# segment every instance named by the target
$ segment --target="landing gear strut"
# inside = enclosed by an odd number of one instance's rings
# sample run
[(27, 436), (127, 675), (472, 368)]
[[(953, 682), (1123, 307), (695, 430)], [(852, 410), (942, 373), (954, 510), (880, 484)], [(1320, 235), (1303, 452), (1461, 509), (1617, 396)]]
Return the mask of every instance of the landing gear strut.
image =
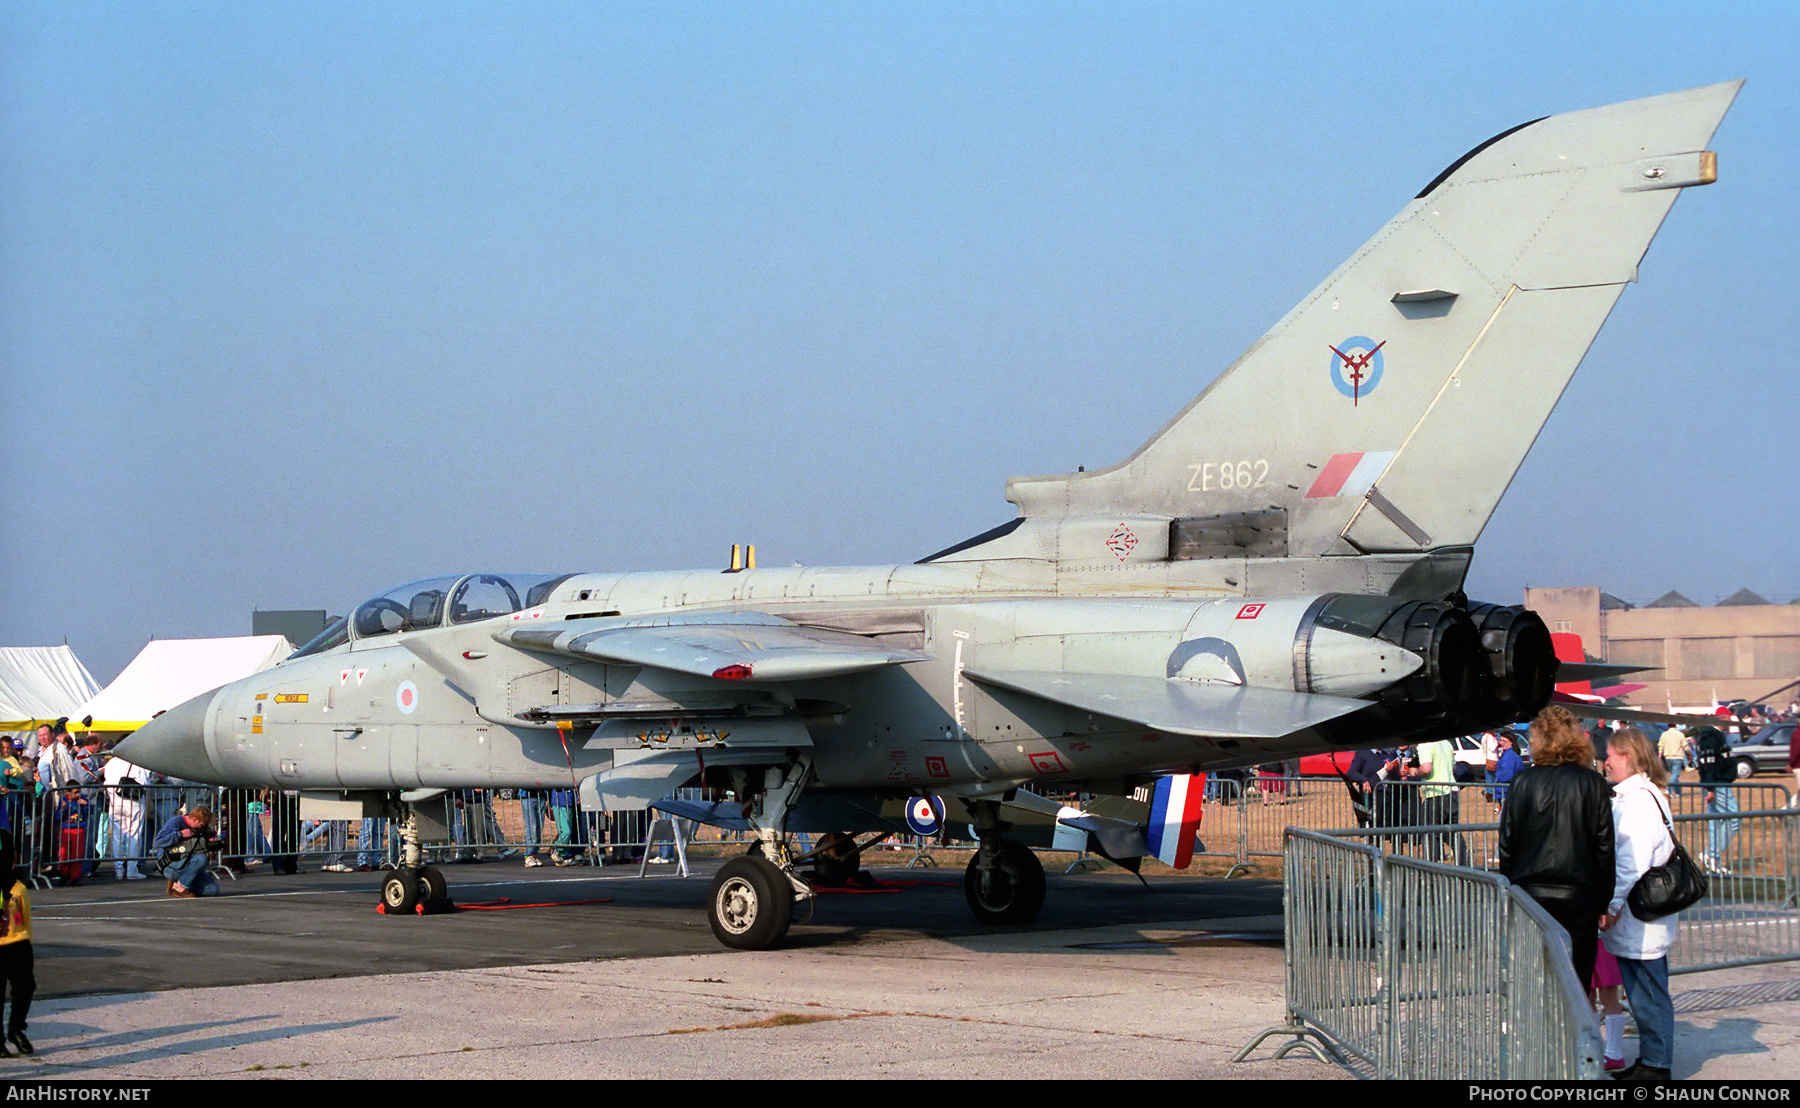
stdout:
[(764, 951), (778, 946), (786, 936), (797, 900), (810, 899), (813, 889), (796, 875), (783, 828), (791, 804), (799, 794), (811, 767), (804, 757), (785, 769), (773, 766), (766, 771), (760, 816), (752, 818), (760, 838), (751, 852), (724, 863), (711, 884), (708, 901), (708, 920), (716, 939), (729, 948)]

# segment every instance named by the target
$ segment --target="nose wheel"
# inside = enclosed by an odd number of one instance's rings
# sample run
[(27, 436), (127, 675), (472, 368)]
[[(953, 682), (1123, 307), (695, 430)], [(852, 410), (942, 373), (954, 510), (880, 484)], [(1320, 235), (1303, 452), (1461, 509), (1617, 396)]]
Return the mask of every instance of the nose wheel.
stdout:
[(448, 900), (447, 882), (437, 868), (426, 866), (415, 869), (402, 868), (391, 872), (383, 881), (381, 892), (381, 906), (386, 914), (416, 914), (421, 903)]

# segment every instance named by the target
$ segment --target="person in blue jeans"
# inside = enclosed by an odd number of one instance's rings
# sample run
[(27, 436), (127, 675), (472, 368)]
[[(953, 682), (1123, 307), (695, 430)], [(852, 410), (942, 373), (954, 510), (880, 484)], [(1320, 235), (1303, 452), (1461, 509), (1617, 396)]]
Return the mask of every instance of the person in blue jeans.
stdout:
[(575, 841), (576, 824), (575, 817), (575, 793), (573, 789), (552, 789), (549, 797), (556, 827), (555, 848), (552, 852), (552, 861), (559, 866), (575, 865), (578, 857)]
[(363, 818), (360, 823), (358, 841), (357, 867), (358, 871), (367, 872), (382, 867), (390, 861), (390, 853), (387, 848), (389, 820), (385, 818)]
[[(1706, 727), (1695, 736), (1696, 758), (1707, 814), (1717, 816), (1733, 816), (1740, 809), (1735, 791), (1737, 778), (1736, 765), (1724, 734), (1716, 728)], [(1711, 873), (1730, 874), (1726, 858), (1740, 825), (1737, 818), (1707, 820), (1708, 848), (1699, 859), (1703, 868)]]
[(206, 807), (197, 807), (170, 819), (153, 839), (153, 848), (163, 855), (163, 872), (169, 878), (168, 895), (172, 897), (199, 897), (217, 895), (220, 891), (218, 883), (211, 873), (209, 852), (220, 844), (213, 831), (211, 813)]
[(523, 838), (528, 850), (523, 864), (527, 867), (539, 867), (544, 864), (540, 852), (545, 815), (545, 795), (542, 790), (522, 789), (516, 793), (520, 806), (523, 829)]
[(1624, 727), (1612, 736), (1605, 765), (1608, 778), (1614, 782), (1612, 812), (1615, 823), (1616, 857), (1614, 890), (1600, 922), (1601, 940), (1616, 959), (1639, 1033), (1639, 1054), (1635, 1065), (1614, 1075), (1622, 1082), (1668, 1082), (1671, 1078), (1676, 1023), (1669, 983), (1668, 952), (1675, 938), (1679, 912), (1643, 921), (1628, 903), (1631, 891), (1650, 868), (1667, 863), (1673, 854), (1672, 814), (1661, 788), (1666, 782), (1666, 769), (1649, 740), (1636, 727)]

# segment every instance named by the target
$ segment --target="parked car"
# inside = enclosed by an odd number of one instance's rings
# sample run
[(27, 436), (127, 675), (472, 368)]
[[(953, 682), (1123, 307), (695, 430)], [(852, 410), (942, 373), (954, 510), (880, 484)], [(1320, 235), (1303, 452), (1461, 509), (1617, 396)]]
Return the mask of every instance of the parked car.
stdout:
[(1478, 733), (1471, 736), (1460, 736), (1450, 740), (1455, 751), (1456, 764), (1453, 770), (1454, 779), (1462, 783), (1481, 782), (1485, 780), (1486, 758), (1482, 743), (1482, 735)]
[(1732, 743), (1731, 752), (1736, 764), (1736, 772), (1739, 779), (1748, 778), (1759, 772), (1786, 773), (1790, 746), (1796, 723), (1769, 724), (1746, 739)]

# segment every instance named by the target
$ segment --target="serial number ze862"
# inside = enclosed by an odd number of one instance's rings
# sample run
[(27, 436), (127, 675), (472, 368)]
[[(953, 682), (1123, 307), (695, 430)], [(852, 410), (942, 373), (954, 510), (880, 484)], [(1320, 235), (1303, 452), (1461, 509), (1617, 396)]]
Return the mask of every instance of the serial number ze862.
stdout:
[(1246, 490), (1262, 487), (1268, 475), (1269, 465), (1267, 459), (1251, 459), (1187, 464), (1191, 474), (1186, 490), (1192, 492)]

